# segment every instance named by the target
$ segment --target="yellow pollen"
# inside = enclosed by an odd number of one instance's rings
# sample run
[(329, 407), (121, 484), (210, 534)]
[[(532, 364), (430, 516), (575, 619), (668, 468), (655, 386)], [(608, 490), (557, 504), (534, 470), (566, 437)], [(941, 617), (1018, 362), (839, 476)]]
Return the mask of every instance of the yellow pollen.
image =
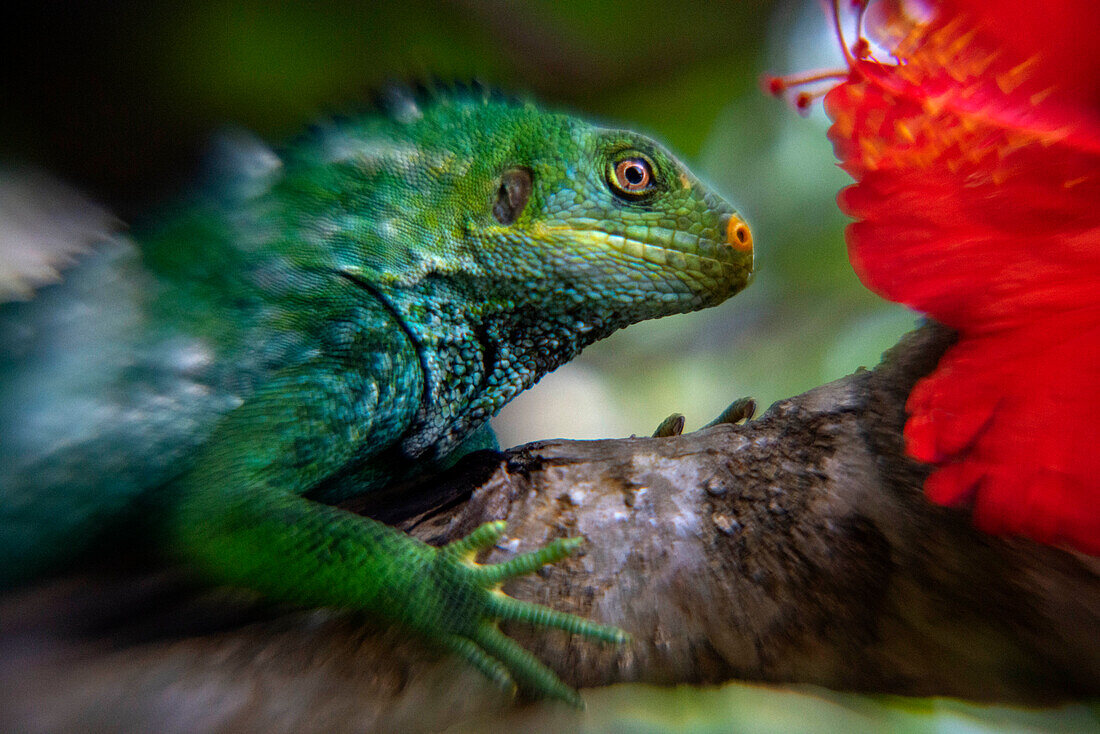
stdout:
[(995, 77), (996, 83), (1003, 93), (1010, 93), (1022, 84), (1038, 62), (1038, 58), (1036, 54), (1008, 71)]
[(1031, 95), (1029, 101), (1032, 106), (1037, 106), (1043, 102), (1056, 88), (1052, 86)]

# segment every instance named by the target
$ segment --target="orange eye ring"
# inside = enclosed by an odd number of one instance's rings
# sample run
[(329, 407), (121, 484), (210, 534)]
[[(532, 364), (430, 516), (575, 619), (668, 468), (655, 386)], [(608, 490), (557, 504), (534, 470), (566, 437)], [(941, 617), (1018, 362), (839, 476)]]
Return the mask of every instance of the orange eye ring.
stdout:
[(654, 178), (651, 164), (646, 159), (639, 157), (629, 157), (621, 160), (615, 164), (612, 184), (618, 192), (631, 196), (637, 196), (645, 193), (654, 186)]

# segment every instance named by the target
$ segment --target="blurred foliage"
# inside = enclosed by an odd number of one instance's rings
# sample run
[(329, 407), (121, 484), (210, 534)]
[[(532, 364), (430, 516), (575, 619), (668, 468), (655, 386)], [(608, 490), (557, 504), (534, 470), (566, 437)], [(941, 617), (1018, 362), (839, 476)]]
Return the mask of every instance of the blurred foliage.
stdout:
[(455, 727), (455, 732), (506, 732), (566, 731), (589, 734), (769, 734), (842, 732), (848, 734), (996, 734), (1008, 732), (1019, 734), (1095, 734), (1100, 732), (1100, 711), (1095, 706), (1076, 704), (1043, 710), (1013, 706), (973, 704), (951, 699), (864, 695), (836, 692), (813, 686), (782, 687), (735, 682), (719, 688), (630, 686), (621, 685), (590, 691), (584, 695), (589, 710), (581, 715), (543, 704), (518, 709), (501, 720), (476, 722)]
[[(835, 194), (848, 180), (835, 166), (819, 109), (806, 120), (757, 89), (763, 71), (785, 72), (838, 63), (823, 13), (811, 1), (766, 2), (555, 0), (372, 3), (329, 0), (299, 4), (252, 1), (162, 5), (134, 2), (35, 5), (20, 29), (20, 46), (5, 46), (5, 111), (0, 120), (0, 158), (38, 164), (76, 185), (128, 219), (178, 190), (194, 174), (207, 138), (220, 127), (238, 124), (278, 141), (321, 113), (359, 107), (371, 88), (393, 79), (477, 77), (516, 91), (531, 92), (548, 104), (647, 131), (668, 143), (742, 210), (754, 228), (758, 274), (750, 288), (719, 308), (635, 326), (601, 343), (510, 405), (495, 424), (505, 444), (553, 436), (591, 437), (649, 433), (671, 411), (688, 414), (688, 429), (706, 422), (734, 399), (749, 394), (765, 405), (878, 362), (879, 354), (915, 323), (913, 314), (879, 300), (860, 286), (847, 262)], [(1039, 716), (939, 702), (897, 702), (770, 691), (746, 702), (750, 687), (733, 685), (719, 691), (668, 690), (626, 686), (590, 693), (589, 731), (774, 731), (934, 731), (1069, 730), (1081, 722), (1096, 726), (1095, 715), (1080, 707)]]

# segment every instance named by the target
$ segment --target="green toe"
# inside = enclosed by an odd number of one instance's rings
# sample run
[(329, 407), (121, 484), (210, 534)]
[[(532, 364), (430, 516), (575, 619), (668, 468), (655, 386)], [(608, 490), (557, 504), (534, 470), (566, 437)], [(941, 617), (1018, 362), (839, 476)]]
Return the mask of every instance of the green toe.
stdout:
[(509, 620), (531, 624), (535, 626), (561, 629), (571, 633), (577, 634), (607, 642), (621, 644), (629, 639), (628, 635), (620, 629), (590, 621), (578, 616), (554, 610), (544, 606), (518, 600), (503, 594), (497, 594), (490, 599), (490, 613), (502, 620)]
[(505, 665), (484, 652), (474, 641), (457, 635), (452, 635), (441, 638), (442, 644), (452, 652), (473, 666), (493, 682), (496, 686), (510, 695), (514, 695), (517, 689), (515, 682)]
[(684, 414), (674, 413), (663, 420), (659, 425), (653, 434), (653, 437), (665, 437), (682, 435), (685, 424), (685, 419)]
[(564, 701), (577, 708), (583, 708), (584, 704), (579, 693), (560, 680), (557, 675), (521, 646), (491, 625), (481, 625), (474, 637), (474, 641), (489, 654), (501, 661), (524, 686), (528, 690), (542, 696)]
[(756, 403), (754, 399), (749, 397), (745, 397), (734, 401), (715, 419), (703, 427), (705, 428), (723, 424), (734, 424), (743, 420), (746, 421), (751, 420), (756, 410)]
[(505, 520), (498, 520), (483, 524), (466, 536), (445, 546), (442, 550), (463, 557), (495, 545), (504, 534), (506, 526)]
[(477, 569), (477, 573), (483, 584), (487, 586), (498, 584), (506, 580), (529, 574), (546, 565), (562, 559), (574, 552), (583, 542), (583, 538), (564, 538), (555, 540), (538, 550), (523, 554), (499, 564), (482, 566)]

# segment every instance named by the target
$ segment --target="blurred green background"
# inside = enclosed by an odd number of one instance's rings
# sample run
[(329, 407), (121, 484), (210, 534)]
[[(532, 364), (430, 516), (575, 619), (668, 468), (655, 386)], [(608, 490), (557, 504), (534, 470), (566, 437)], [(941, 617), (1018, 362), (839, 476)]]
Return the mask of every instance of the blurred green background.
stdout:
[[(29, 163), (50, 170), (131, 221), (188, 186), (211, 136), (226, 126), (245, 127), (278, 142), (321, 114), (354, 108), (385, 81), (426, 77), (480, 79), (537, 97), (549, 105), (649, 132), (666, 142), (739, 207), (754, 228), (758, 274), (750, 288), (719, 308), (634, 326), (595, 346), (508, 406), (495, 423), (504, 445), (547, 437), (601, 437), (648, 433), (670, 412), (685, 412), (689, 430), (712, 418), (735, 397), (754, 396), (764, 406), (874, 363), (915, 321), (914, 315), (863, 290), (847, 263), (836, 193), (849, 180), (835, 165), (820, 108), (805, 119), (759, 91), (759, 74), (839, 64), (839, 56), (821, 8), (810, 0), (775, 2), (549, 0), (371, 3), (322, 0), (314, 3), (195, 2), (170, 6), (148, 3), (39, 3), (8, 28), (13, 42), (4, 44), (0, 160)], [(894, 731), (1078, 730), (1096, 724), (1095, 711), (1073, 707), (1038, 719), (1027, 713), (862, 697), (831, 697), (733, 685), (715, 692), (625, 686), (592, 693), (587, 728), (593, 731)]]

